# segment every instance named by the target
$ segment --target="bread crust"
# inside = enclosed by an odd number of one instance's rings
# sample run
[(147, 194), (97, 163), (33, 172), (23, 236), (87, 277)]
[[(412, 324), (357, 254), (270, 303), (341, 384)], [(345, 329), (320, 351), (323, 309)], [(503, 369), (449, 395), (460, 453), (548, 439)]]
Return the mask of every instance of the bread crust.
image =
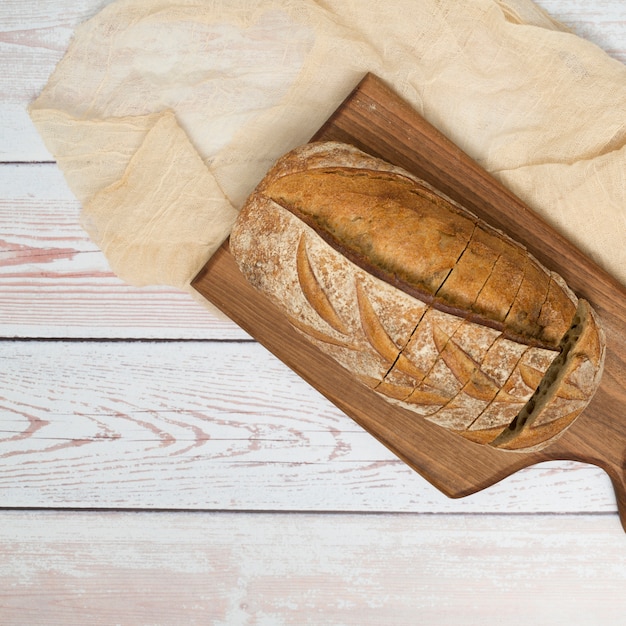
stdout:
[[(325, 143), (304, 145), (281, 158), (259, 184), (242, 209), (231, 234), (230, 248), (243, 274), (284, 312), (294, 328), (383, 397), (475, 442), (493, 445), (522, 411), (559, 354), (561, 340), (574, 318), (579, 301), (559, 276), (543, 267), (525, 248), (413, 175), (345, 144)], [(547, 403), (545, 416), (531, 419), (533, 434), (516, 435), (502, 449), (527, 450), (546, 445), (578, 416), (596, 389), (601, 373), (601, 358), (569, 359), (567, 381), (575, 381), (580, 397), (559, 397), (559, 405)], [(603, 339), (595, 314), (590, 314), (593, 323), (584, 335), (603, 353)], [(564, 415), (576, 414), (565, 425)]]

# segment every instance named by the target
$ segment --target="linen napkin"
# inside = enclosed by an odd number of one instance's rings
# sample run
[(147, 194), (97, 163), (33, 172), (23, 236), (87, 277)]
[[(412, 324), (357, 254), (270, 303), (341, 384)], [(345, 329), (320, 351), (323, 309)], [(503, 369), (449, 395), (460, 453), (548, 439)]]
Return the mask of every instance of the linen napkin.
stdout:
[(228, 235), (238, 209), (272, 163), (285, 152), (308, 140), (368, 71), (380, 76), (434, 125), (600, 265), (626, 285), (626, 67), (589, 42), (569, 32), (529, 0), (370, 0), (366, 3), (335, 0), (116, 0), (78, 28), (66, 53), (30, 110), (31, 118), (82, 205), (82, 224), (121, 278), (135, 285), (164, 284), (187, 290), (191, 280)]

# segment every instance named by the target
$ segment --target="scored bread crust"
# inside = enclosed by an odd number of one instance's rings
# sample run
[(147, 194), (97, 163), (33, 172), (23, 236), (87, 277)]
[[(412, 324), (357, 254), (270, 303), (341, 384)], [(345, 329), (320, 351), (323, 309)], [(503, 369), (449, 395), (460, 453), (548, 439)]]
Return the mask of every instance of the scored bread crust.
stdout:
[[(349, 260), (376, 276), (423, 300), (432, 301), (436, 307), (485, 325), (504, 327), (507, 335), (548, 348), (556, 349), (575, 312), (577, 299), (559, 275), (547, 270), (522, 246), (498, 230), (490, 226), (431, 185), (400, 168), (366, 154), (347, 144), (328, 142), (307, 144), (286, 154), (268, 172), (257, 188), (258, 193), (275, 201), (295, 214)], [(315, 216), (308, 213), (309, 205), (326, 186), (327, 215)], [(376, 260), (370, 258), (371, 252), (354, 249), (345, 240), (366, 237), (367, 243), (384, 251)], [(361, 203), (366, 207), (363, 215), (353, 212)], [(357, 232), (358, 225), (367, 223), (368, 219), (374, 221)], [(336, 217), (336, 225), (322, 223)], [(476, 274), (482, 274), (483, 280), (476, 280)], [(315, 210), (325, 209), (323, 202)], [(409, 209), (402, 203), (413, 203)]]
[[(268, 173), (241, 210), (230, 237), (230, 248), (244, 276), (276, 304), (300, 333), (383, 397), (475, 442), (495, 445), (532, 396), (559, 353), (559, 344), (574, 317), (579, 301), (558, 274), (548, 271), (520, 245), (488, 225), (425, 182), (396, 167), (344, 144), (326, 143), (305, 145), (282, 157)], [(504, 442), (504, 449), (517, 450), (536, 449), (549, 443), (583, 410), (598, 385), (603, 357), (567, 361), (569, 393), (559, 397), (559, 410), (547, 401), (546, 412), (559, 417), (532, 418), (532, 436), (516, 432)], [(587, 330), (603, 354), (603, 338), (592, 313), (593, 328)], [(374, 220), (363, 228), (363, 220)]]

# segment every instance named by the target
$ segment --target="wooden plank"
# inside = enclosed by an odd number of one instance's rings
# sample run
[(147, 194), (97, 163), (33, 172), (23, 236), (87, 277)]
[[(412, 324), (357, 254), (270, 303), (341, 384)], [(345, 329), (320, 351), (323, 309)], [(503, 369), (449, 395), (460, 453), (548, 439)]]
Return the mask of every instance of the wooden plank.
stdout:
[(256, 343), (150, 342), (0, 342), (0, 507), (40, 507), (269, 510), (379, 511), (400, 512), (615, 512), (615, 501), (607, 475), (592, 466), (566, 462), (553, 462), (530, 468), (475, 496), (453, 501), (440, 493)]
[(91, 242), (79, 223), (80, 205), (67, 188), (62, 175), (55, 164), (39, 165), (3, 165), (0, 169), (0, 337), (86, 338), (130, 338), (247, 340), (248, 336), (236, 325), (223, 317), (218, 317), (188, 294), (169, 287), (132, 287), (122, 282), (112, 273), (102, 252)]
[(361, 626), (429, 624), (445, 625), (546, 624), (560, 626), (621, 625), (626, 607), (626, 552), (618, 547), (619, 523), (616, 516), (509, 517), (505, 526), (494, 516), (336, 515), (122, 514), (3, 512), (0, 517), (0, 620), (13, 626), (46, 623), (70, 625), (149, 624), (229, 624), (303, 625), (334, 624)]
[(618, 61), (626, 64), (626, 4), (621, 0), (603, 0), (599, 2), (583, 2), (576, 0), (539, 0), (535, 3), (545, 10), (554, 18), (569, 28), (577, 35), (596, 44)]
[(476, 445), (405, 410), (388, 402), (360, 383), (331, 358), (322, 353), (293, 328), (284, 315), (266, 298), (248, 284), (239, 271), (225, 244), (191, 284), (203, 295), (369, 432), (445, 493), (453, 497), (461, 497), (480, 490), (526, 466), (549, 459), (569, 459), (597, 464), (608, 473), (614, 485), (619, 508), (626, 528), (626, 477), (623, 466), (626, 432), (621, 416), (626, 400), (626, 289), (592, 262), (448, 140), (374, 75), (368, 75), (312, 139), (347, 142), (408, 170), (442, 190), (494, 226), (513, 236), (550, 269), (559, 272), (578, 295), (590, 301), (598, 313), (607, 336), (607, 359), (599, 389), (586, 410), (559, 440), (540, 452), (514, 454), (487, 446)]
[(54, 68), (65, 52), (76, 26), (94, 15), (109, 2), (102, 0), (64, 0), (57, 2), (50, 0), (28, 0), (24, 2), (17, 0), (4, 0), (0, 5), (0, 65), (3, 69), (3, 79), (0, 85), (0, 161), (32, 161), (51, 160), (51, 156), (38, 135), (27, 114), (27, 107), (43, 88)]

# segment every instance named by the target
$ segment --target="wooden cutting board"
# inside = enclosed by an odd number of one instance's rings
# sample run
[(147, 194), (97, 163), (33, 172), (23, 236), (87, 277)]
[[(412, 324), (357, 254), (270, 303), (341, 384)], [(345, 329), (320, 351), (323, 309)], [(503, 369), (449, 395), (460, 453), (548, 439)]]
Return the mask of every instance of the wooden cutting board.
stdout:
[(521, 242), (545, 265), (561, 274), (576, 293), (587, 299), (595, 306), (607, 335), (606, 365), (600, 387), (587, 409), (561, 438), (543, 451), (532, 453), (506, 452), (470, 442), (428, 422), (408, 411), (390, 404), (351, 378), (347, 372), (296, 333), (277, 309), (249, 285), (238, 270), (226, 243), (209, 261), (193, 282), (194, 288), (360, 425), (441, 491), (451, 497), (462, 497), (486, 488), (526, 466), (549, 460), (574, 460), (597, 465), (607, 472), (614, 486), (622, 525), (626, 531), (626, 420), (622, 411), (626, 404), (626, 290), (614, 279), (592, 262), (448, 140), (374, 75), (367, 75), (352, 93), (311, 140), (342, 140), (410, 171), (434, 185), (485, 220)]

